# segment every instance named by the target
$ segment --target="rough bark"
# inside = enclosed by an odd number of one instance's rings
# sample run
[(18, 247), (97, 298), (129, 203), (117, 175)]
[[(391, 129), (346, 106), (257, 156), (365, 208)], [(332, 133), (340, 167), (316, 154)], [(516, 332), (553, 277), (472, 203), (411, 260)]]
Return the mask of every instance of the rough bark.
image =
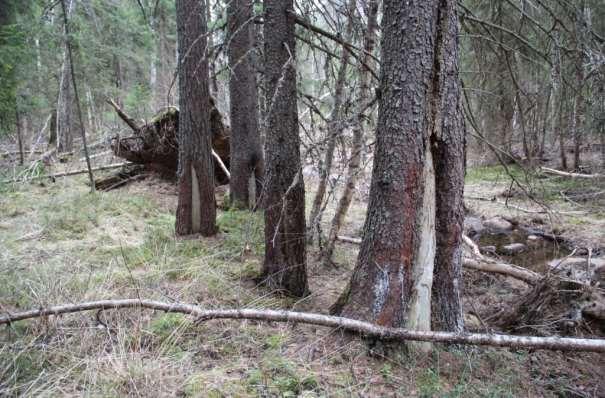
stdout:
[(584, 132), (583, 118), (586, 101), (583, 94), (586, 78), (584, 69), (585, 55), (585, 46), (588, 41), (588, 29), (586, 17), (587, 11), (586, 1), (581, 1), (575, 9), (575, 27), (574, 31), (575, 47), (575, 61), (574, 68), (576, 84), (575, 85), (575, 92), (572, 115), (571, 130), (574, 143), (574, 148), (573, 169), (579, 172), (581, 165), (581, 151), (582, 135)]
[[(346, 74), (351, 53), (347, 50), (346, 45), (342, 45), (340, 65), (338, 70), (334, 92), (334, 102), (327, 128), (327, 142), (323, 162), (321, 163), (318, 187), (313, 202), (309, 218), (308, 239), (311, 244), (314, 236), (317, 233), (319, 240), (319, 226), (321, 222), (322, 214), (322, 206), (326, 192), (328, 179), (331, 173), (334, 155), (337, 139), (342, 133), (343, 129), (342, 116), (342, 109), (345, 93)], [(348, 7), (348, 18), (344, 36), (344, 42), (350, 42), (352, 36), (354, 16), (356, 11), (357, 0), (349, 0)]]
[(582, 49), (580, 49), (576, 59), (575, 68), (576, 85), (575, 86), (576, 93), (575, 93), (572, 113), (571, 128), (571, 134), (573, 139), (574, 145), (573, 170), (579, 171), (581, 164), (581, 147), (583, 127), (582, 124), (582, 118), (584, 110), (584, 102), (585, 100), (582, 95), (584, 84), (583, 56)]
[[(254, 48), (252, 2), (248, 0), (233, 0), (228, 3), (229, 59), (230, 78), (229, 82), (231, 125), (230, 157), (231, 163), (230, 198), (232, 205), (238, 208), (254, 207), (262, 191), (264, 170), (264, 163), (260, 135), (258, 100), (258, 92), (256, 82), (256, 76), (252, 61)], [(250, 187), (255, 187), (252, 193)]]
[(367, 9), (368, 21), (364, 37), (363, 58), (357, 63), (357, 68), (359, 76), (359, 94), (357, 100), (356, 114), (352, 128), (353, 132), (353, 139), (351, 151), (351, 156), (347, 167), (345, 184), (343, 192), (339, 201), (333, 218), (331, 224), (328, 240), (322, 254), (322, 258), (325, 265), (329, 265), (332, 261), (332, 258), (337, 238), (353, 198), (354, 191), (360, 174), (360, 167), (364, 141), (364, 108), (371, 96), (370, 80), (371, 76), (369, 67), (372, 65), (372, 60), (371, 55), (374, 49), (376, 37), (378, 6), (378, 0), (369, 0), (367, 4)]
[(210, 100), (208, 80), (208, 62), (206, 54), (206, 25), (205, 12), (202, 2), (187, 0), (176, 0), (179, 55), (179, 134), (178, 203), (176, 215), (176, 234), (183, 235), (199, 233), (203, 236), (210, 236), (216, 234), (216, 207), (214, 193), (214, 174), (211, 151), (212, 147), (209, 110), (207, 106)]
[(265, 217), (265, 255), (263, 267), (263, 279), (268, 286), (294, 296), (305, 296), (308, 291), (306, 268), (305, 223), (305, 192), (303, 179), (301, 174), (300, 145), (297, 109), (297, 88), (296, 90), (294, 20), (288, 12), (293, 10), (293, 0), (265, 0), (264, 5), (265, 69), (266, 89), (268, 102), (265, 146), (266, 166), (264, 199)]
[(455, 331), (461, 331), (463, 326), (460, 298), (462, 214), (464, 159), (464, 128), (459, 101), (460, 88), (458, 76), (457, 24), (456, 3), (452, 0), (410, 1), (386, 0), (384, 5), (381, 76), (381, 94), (376, 135), (376, 148), (367, 217), (364, 228), (364, 236), (356, 266), (349, 286), (332, 309), (342, 315), (372, 322), (385, 326), (427, 330), (431, 329), (431, 300), (434, 327)]
[(559, 32), (555, 29), (553, 32), (553, 41), (554, 39), (552, 57), (551, 84), (553, 88), (553, 105), (554, 109), (553, 113), (553, 131), (554, 139), (558, 139), (560, 145), (559, 147), (560, 165), (563, 170), (567, 170), (567, 160), (565, 152), (565, 143), (562, 124), (563, 120), (564, 88), (562, 78), (560, 46), (559, 43)]
[[(70, 62), (67, 43), (67, 33), (64, 26), (65, 39), (63, 46), (63, 64), (61, 70), (59, 91), (57, 107), (56, 132), (58, 153), (64, 153), (73, 151), (73, 137), (76, 131), (76, 114), (74, 103), (73, 87), (71, 77), (71, 70), (72, 66)], [(75, 8), (75, 0), (69, 0), (67, 4), (67, 18), (70, 18)]]
[[(167, 108), (155, 116), (149, 123), (141, 125), (135, 120), (129, 116), (114, 102), (110, 100), (109, 102), (123, 121), (133, 130), (133, 135), (126, 137), (117, 136), (112, 139), (111, 146), (115, 155), (139, 164), (147, 164), (161, 170), (176, 173), (178, 166), (178, 151), (179, 109), (172, 107)], [(230, 164), (229, 153), (230, 131), (223, 123), (223, 117), (214, 104), (214, 100), (210, 99), (208, 108), (210, 113), (210, 127), (212, 135), (212, 146), (228, 169)], [(227, 184), (229, 180), (227, 174), (223, 172), (219, 164), (215, 162), (214, 169), (215, 183), (219, 185)]]

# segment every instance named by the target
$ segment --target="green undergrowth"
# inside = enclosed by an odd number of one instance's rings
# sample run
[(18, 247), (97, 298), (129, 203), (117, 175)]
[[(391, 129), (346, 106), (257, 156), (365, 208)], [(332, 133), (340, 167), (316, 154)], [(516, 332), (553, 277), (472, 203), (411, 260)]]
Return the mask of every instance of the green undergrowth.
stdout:
[(542, 174), (530, 173), (515, 165), (509, 165), (506, 170), (501, 164), (494, 166), (481, 166), (468, 168), (466, 172), (465, 182), (468, 184), (489, 184), (500, 185), (505, 189), (511, 188), (520, 199), (528, 199), (527, 193), (531, 195), (536, 199), (551, 202), (564, 202), (566, 199), (563, 194), (586, 193), (602, 190), (604, 187), (599, 185), (599, 181), (587, 179), (578, 179)]

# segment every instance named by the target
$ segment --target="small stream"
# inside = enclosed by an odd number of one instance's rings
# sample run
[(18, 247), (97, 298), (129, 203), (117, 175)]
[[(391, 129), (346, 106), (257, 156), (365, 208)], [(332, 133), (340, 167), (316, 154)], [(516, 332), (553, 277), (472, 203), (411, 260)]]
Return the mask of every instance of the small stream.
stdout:
[[(532, 270), (541, 273), (545, 273), (549, 268), (548, 263), (553, 260), (561, 258), (569, 255), (571, 251), (563, 245), (553, 240), (518, 229), (514, 229), (509, 232), (490, 233), (486, 231), (482, 233), (475, 239), (482, 252), (489, 255), (495, 255), (506, 261)], [(506, 250), (508, 246), (514, 244), (521, 244), (526, 247), (517, 251)]]

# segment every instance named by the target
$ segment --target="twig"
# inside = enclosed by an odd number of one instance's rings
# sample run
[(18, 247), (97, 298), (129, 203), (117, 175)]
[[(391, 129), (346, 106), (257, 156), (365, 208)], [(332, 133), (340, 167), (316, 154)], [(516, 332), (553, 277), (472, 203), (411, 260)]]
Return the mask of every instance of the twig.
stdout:
[(167, 303), (149, 300), (129, 299), (120, 300), (106, 300), (62, 305), (10, 314), (0, 315), (0, 325), (32, 318), (102, 309), (143, 308), (168, 312), (188, 314), (194, 316), (197, 323), (214, 319), (245, 319), (274, 322), (302, 323), (328, 327), (340, 328), (346, 331), (362, 335), (387, 340), (402, 341), (406, 340), (504, 347), (569, 351), (605, 352), (605, 339), (590, 339), (551, 337), (517, 336), (498, 334), (459, 333), (432, 331), (416, 331), (399, 328), (390, 328), (352, 319), (327, 315), (280, 310), (234, 309), (227, 309), (205, 310), (197, 306), (181, 303)]

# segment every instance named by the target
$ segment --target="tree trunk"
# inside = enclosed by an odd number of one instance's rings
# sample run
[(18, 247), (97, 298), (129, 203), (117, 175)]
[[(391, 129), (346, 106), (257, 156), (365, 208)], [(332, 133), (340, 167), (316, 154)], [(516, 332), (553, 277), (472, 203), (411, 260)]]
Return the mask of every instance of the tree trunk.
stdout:
[(377, 130), (376, 148), (369, 203), (363, 239), (356, 267), (348, 287), (332, 309), (342, 315), (393, 327), (405, 327), (416, 330), (428, 330), (432, 327), (453, 331), (462, 331), (463, 323), (460, 295), (461, 273), (461, 242), (463, 214), (464, 139), (465, 134), (459, 98), (460, 88), (458, 73), (458, 24), (455, 0), (409, 1), (385, 0), (383, 17), (381, 91)]
[[(210, 31), (208, 35), (208, 48), (210, 49), (209, 54), (210, 55), (209, 62), (210, 84), (210, 92), (213, 97), (217, 98), (218, 92), (218, 84), (216, 71), (215, 67), (214, 44), (214, 32)], [(207, 25), (212, 26), (213, 25), (212, 20), (212, 5), (210, 0), (207, 0), (205, 9), (206, 11)]]
[[(342, 134), (343, 129), (342, 116), (342, 107), (344, 99), (347, 67), (350, 59), (350, 52), (343, 44), (342, 48), (340, 64), (334, 91), (334, 103), (327, 129), (327, 144), (320, 170), (320, 176), (318, 187), (313, 202), (309, 219), (310, 223), (308, 230), (308, 238), (310, 244), (316, 232), (320, 240), (319, 227), (321, 223), (322, 214), (322, 206), (326, 191), (328, 179), (330, 175), (332, 167), (335, 149), (338, 137)], [(354, 15), (356, 10), (356, 0), (349, 0), (348, 9), (348, 18), (344, 36), (344, 40), (347, 44), (351, 41), (353, 26)]]
[(329, 265), (331, 263), (336, 241), (352, 200), (354, 192), (359, 176), (364, 137), (364, 108), (369, 100), (371, 94), (370, 81), (371, 76), (368, 67), (372, 65), (372, 59), (371, 55), (373, 52), (376, 38), (378, 5), (378, 0), (369, 0), (367, 6), (368, 21), (364, 38), (364, 55), (357, 65), (359, 77), (359, 95), (357, 101), (357, 106), (354, 124), (352, 128), (353, 132), (353, 139), (350, 159), (347, 168), (344, 190), (338, 204), (332, 221), (327, 244), (322, 253), (322, 258), (325, 265)]
[(23, 142), (21, 120), (20, 114), (17, 103), (15, 103), (15, 117), (17, 133), (18, 146), (19, 156), (19, 164), (22, 165), (24, 164), (24, 159)]
[(583, 60), (583, 55), (578, 54), (575, 67), (576, 71), (576, 94), (574, 100), (572, 115), (572, 135), (574, 143), (574, 148), (573, 169), (579, 172), (581, 164), (581, 152), (582, 130), (582, 116), (584, 108), (584, 99), (582, 94), (584, 83)]
[[(57, 108), (57, 121), (56, 125), (57, 149), (58, 153), (64, 153), (73, 151), (73, 139), (76, 129), (76, 120), (73, 91), (71, 76), (71, 70), (72, 66), (69, 60), (67, 45), (67, 34), (65, 36), (63, 55), (63, 63), (61, 71), (58, 101)], [(75, 0), (69, 0), (67, 7), (67, 17), (70, 18), (75, 8)]]
[(582, 118), (584, 110), (584, 99), (582, 95), (585, 80), (584, 67), (584, 44), (586, 40), (584, 15), (586, 6), (585, 1), (581, 1), (578, 9), (576, 9), (575, 38), (576, 44), (575, 73), (576, 82), (572, 116), (572, 137), (574, 141), (574, 148), (573, 169), (579, 172), (581, 164), (581, 145), (583, 129), (582, 122)]
[(208, 61), (206, 55), (206, 26), (205, 11), (201, 1), (176, 0), (179, 55), (179, 168), (178, 172), (179, 182), (178, 206), (176, 216), (176, 234), (183, 235), (199, 233), (203, 236), (211, 236), (217, 232), (216, 221), (216, 209), (214, 193), (214, 174), (212, 166), (211, 145), (210, 116), (207, 105), (210, 100), (208, 82)]
[[(231, 128), (230, 154), (231, 166), (230, 197), (232, 205), (238, 208), (245, 208), (254, 207), (262, 189), (263, 183), (264, 165), (260, 137), (258, 102), (258, 92), (256, 82), (256, 75), (252, 63), (253, 41), (253, 23), (252, 4), (250, 0), (231, 0), (228, 5), (229, 53), (230, 78), (229, 83), (230, 98)], [(251, 194), (251, 187), (256, 187)]]
[(268, 286), (294, 296), (302, 297), (308, 293), (306, 266), (305, 225), (305, 192), (301, 169), (299, 131), (297, 109), (296, 66), (295, 50), (294, 21), (288, 11), (293, 11), (293, 0), (264, 0), (265, 69), (266, 89), (268, 102), (266, 141), (265, 145), (266, 167), (264, 200), (265, 216), (265, 257), (263, 267), (263, 278)]

